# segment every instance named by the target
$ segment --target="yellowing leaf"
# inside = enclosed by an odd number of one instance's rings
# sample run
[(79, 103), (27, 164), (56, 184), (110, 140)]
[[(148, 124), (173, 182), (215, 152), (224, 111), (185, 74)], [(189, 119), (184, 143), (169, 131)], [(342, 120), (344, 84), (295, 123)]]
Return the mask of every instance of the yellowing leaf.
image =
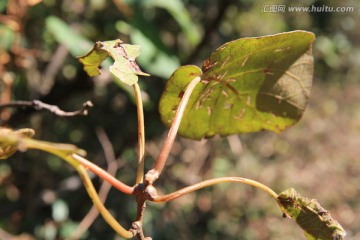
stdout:
[(33, 129), (26, 128), (15, 131), (11, 130), (12, 129), (4, 128), (0, 127), (0, 159), (6, 159), (13, 155), (18, 149), (18, 138), (26, 137), (31, 138), (35, 133)]
[(117, 38), (117, 40), (101, 42), (96, 42), (95, 46), (88, 54), (78, 59), (84, 65), (84, 69), (88, 74), (90, 76), (96, 76), (100, 74), (99, 66), (109, 55), (114, 60), (114, 64), (109, 67), (109, 71), (116, 77), (116, 79), (129, 85), (132, 85), (138, 81), (138, 75), (149, 76), (149, 75), (141, 71), (135, 60), (140, 54), (140, 46), (135, 45), (123, 44), (121, 40)]
[[(303, 31), (296, 31), (254, 38), (245, 38), (226, 43), (217, 49), (204, 63), (198, 76), (202, 79), (196, 88), (190, 99), (182, 120), (179, 130), (179, 134), (185, 137), (196, 139), (213, 136), (217, 134), (224, 135), (258, 131), (264, 129), (279, 132), (296, 123), (304, 112), (309, 96), (312, 83), (313, 61), (311, 50), (314, 39), (314, 34)], [(162, 120), (165, 124), (170, 125), (182, 96), (183, 89), (179, 88), (175, 91), (168, 91), (186, 78), (188, 82), (192, 80), (186, 77), (189, 68), (196, 68), (196, 66), (187, 66), (178, 69), (169, 80), (160, 102), (160, 111)]]
[(88, 74), (88, 75), (92, 77), (100, 75), (99, 65), (107, 58), (109, 54), (105, 51), (101, 49), (101, 45), (102, 46), (101, 42), (97, 42), (94, 47), (88, 54), (84, 56), (79, 58), (79, 61), (84, 65), (84, 69)]
[(285, 214), (295, 220), (298, 225), (305, 231), (305, 236), (310, 240), (339, 240), (344, 239), (346, 233), (340, 224), (335, 220), (331, 217), (330, 213), (319, 204), (315, 199), (310, 199), (300, 196), (293, 188), (286, 190), (278, 195), (278, 199), (285, 210)]

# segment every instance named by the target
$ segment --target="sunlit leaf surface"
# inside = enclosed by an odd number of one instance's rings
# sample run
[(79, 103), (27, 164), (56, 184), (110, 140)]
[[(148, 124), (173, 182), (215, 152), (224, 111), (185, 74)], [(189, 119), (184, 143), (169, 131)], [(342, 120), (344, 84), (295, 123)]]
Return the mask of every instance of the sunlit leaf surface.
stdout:
[(84, 56), (79, 58), (79, 60), (84, 66), (84, 70), (91, 76), (96, 76), (100, 74), (99, 65), (110, 55), (114, 61), (113, 65), (109, 66), (109, 71), (120, 81), (132, 86), (134, 84), (138, 81), (138, 75), (148, 76), (149, 75), (141, 71), (134, 59), (140, 55), (140, 46), (127, 44), (123, 44), (121, 40), (117, 40), (101, 42), (96, 42), (95, 46), (88, 54)]
[(346, 234), (344, 230), (340, 224), (335, 220), (331, 216), (329, 212), (325, 209), (314, 199), (308, 199), (301, 196), (293, 189), (289, 189), (279, 194), (278, 198), (285, 209), (286, 210), (285, 214), (295, 220), (296, 222), (305, 232), (306, 237), (310, 240), (339, 240), (344, 239)]
[[(184, 115), (179, 131), (180, 135), (195, 139), (217, 135), (227, 135), (245, 132), (254, 132), (264, 129), (279, 132), (296, 123), (301, 117), (308, 101), (312, 82), (313, 67), (312, 44), (315, 38), (313, 33), (302, 31), (296, 31), (263, 37), (251, 38), (245, 38), (226, 43), (217, 49), (203, 64), (202, 71), (194, 70), (197, 76), (201, 75), (202, 81), (198, 85), (190, 100)], [(170, 126), (184, 89), (179, 88), (175, 92), (172, 85), (179, 85), (178, 82), (191, 81), (187, 76), (190, 66), (179, 68), (168, 81), (167, 86), (160, 103), (160, 111), (163, 122)]]

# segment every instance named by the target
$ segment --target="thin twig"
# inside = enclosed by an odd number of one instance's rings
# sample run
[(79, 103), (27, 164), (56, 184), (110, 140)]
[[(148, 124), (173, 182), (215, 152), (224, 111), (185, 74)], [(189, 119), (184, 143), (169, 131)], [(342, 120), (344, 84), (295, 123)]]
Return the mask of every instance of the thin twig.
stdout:
[(70, 112), (67, 112), (62, 110), (57, 106), (44, 103), (38, 100), (35, 100), (31, 101), (15, 101), (7, 103), (1, 104), (0, 105), (0, 109), (4, 108), (15, 107), (31, 107), (35, 109), (36, 110), (45, 110), (49, 111), (58, 116), (63, 117), (71, 117), (81, 115), (86, 116), (88, 113), (88, 109), (93, 106), (92, 102), (88, 101), (84, 103), (82, 108), (78, 110)]
[(164, 168), (166, 161), (170, 152), (175, 139), (185, 110), (190, 97), (196, 85), (200, 82), (201, 78), (199, 76), (190, 81), (186, 89), (180, 102), (174, 118), (173, 122), (158, 158), (153, 168), (145, 176), (147, 183), (151, 185), (159, 176)]
[[(98, 138), (104, 152), (105, 158), (108, 166), (107, 171), (111, 176), (115, 176), (116, 173), (119, 167), (115, 158), (113, 146), (104, 130), (100, 128), (96, 130)], [(91, 225), (99, 215), (99, 211), (97, 210), (96, 206), (92, 206), (92, 207), (87, 214), (79, 224), (72, 234), (70, 239), (79, 239), (83, 234)], [(103, 181), (99, 191), (99, 197), (101, 202), (105, 202), (109, 192), (111, 188), (111, 184), (105, 181)]]

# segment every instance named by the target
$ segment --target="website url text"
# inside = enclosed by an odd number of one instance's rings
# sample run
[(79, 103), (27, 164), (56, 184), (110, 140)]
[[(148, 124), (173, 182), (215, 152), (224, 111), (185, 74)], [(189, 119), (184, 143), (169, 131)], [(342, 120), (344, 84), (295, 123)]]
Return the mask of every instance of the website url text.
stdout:
[(346, 13), (355, 11), (353, 6), (340, 6), (336, 7), (324, 5), (322, 6), (317, 6), (313, 5), (309, 6), (294, 6), (278, 5), (272, 4), (274, 5), (268, 4), (270, 5), (262, 5), (262, 7), (261, 12), (268, 13), (276, 13), (295, 12), (299, 12), (320, 13)]

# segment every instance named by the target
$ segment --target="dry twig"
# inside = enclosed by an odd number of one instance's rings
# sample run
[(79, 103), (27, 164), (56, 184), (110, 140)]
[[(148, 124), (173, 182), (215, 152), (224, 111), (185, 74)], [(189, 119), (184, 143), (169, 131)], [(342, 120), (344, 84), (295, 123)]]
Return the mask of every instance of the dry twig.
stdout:
[(88, 109), (93, 106), (92, 102), (88, 101), (84, 103), (82, 108), (78, 110), (70, 112), (67, 112), (62, 110), (57, 106), (44, 103), (38, 100), (34, 100), (32, 101), (15, 101), (7, 103), (1, 104), (0, 105), (0, 110), (4, 108), (15, 107), (30, 107), (35, 109), (36, 110), (45, 110), (49, 111), (58, 116), (63, 117), (71, 117), (75, 116), (82, 115), (86, 116), (88, 113)]

